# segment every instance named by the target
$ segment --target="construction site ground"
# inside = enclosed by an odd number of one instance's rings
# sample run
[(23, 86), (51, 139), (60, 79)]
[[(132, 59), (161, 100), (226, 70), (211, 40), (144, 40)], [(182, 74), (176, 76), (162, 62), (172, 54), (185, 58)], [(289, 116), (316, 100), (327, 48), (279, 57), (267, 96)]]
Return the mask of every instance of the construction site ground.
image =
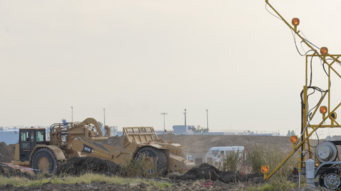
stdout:
[[(256, 144), (269, 145), (277, 145), (281, 148), (286, 149), (292, 149), (292, 143), (290, 143), (289, 137), (281, 136), (259, 136), (237, 135), (174, 135), (166, 134), (164, 135), (158, 135), (158, 139), (159, 138), (186, 146), (183, 150), (185, 154), (190, 155), (202, 155), (206, 154), (211, 147), (228, 146), (244, 146)], [(103, 141), (103, 143), (111, 145), (117, 147), (122, 147), (122, 137), (117, 136), (115, 137), (111, 137), (107, 140)], [(317, 140), (312, 140), (311, 145), (317, 145)]]
[[(172, 186), (161, 189), (150, 184), (142, 183), (135, 183), (119, 184), (102, 182), (100, 181), (88, 183), (81, 182), (74, 184), (54, 184), (47, 182), (41, 185), (25, 187), (17, 187), (10, 184), (6, 185), (0, 185), (0, 190), (49, 190), (53, 191), (64, 190), (242, 190), (248, 186), (255, 186), (264, 182), (263, 175), (258, 173), (247, 175), (242, 175), (230, 172), (222, 172), (209, 165), (202, 165), (193, 169), (182, 175), (172, 175), (159, 179), (153, 179), (153, 181), (160, 182), (169, 182)], [(225, 135), (159, 135), (159, 138), (181, 144), (186, 145), (185, 154), (194, 155), (199, 155), (206, 154), (211, 147), (224, 146), (246, 146), (250, 144), (277, 145), (284, 149), (288, 149), (292, 148), (289, 137), (269, 136), (249, 136)], [(115, 172), (120, 169), (114, 162), (112, 165), (111, 161), (105, 161), (96, 159), (87, 158), (70, 160), (58, 169), (62, 174), (66, 169), (70, 170), (65, 173), (71, 176), (79, 176), (89, 171), (107, 176), (120, 176)], [(13, 169), (4, 164), (14, 158), (14, 145), (7, 145), (0, 142), (0, 156), (5, 156), (0, 159), (3, 164), (0, 169), (0, 176), (5, 177), (14, 177), (16, 176), (26, 178), (33, 182), (40, 178), (23, 172), (18, 169)], [(122, 137), (112, 137), (102, 142), (117, 147), (122, 147)], [(317, 141), (310, 143), (316, 145)], [(111, 169), (110, 173), (106, 170), (109, 168)], [(322, 187), (317, 190), (323, 190)]]

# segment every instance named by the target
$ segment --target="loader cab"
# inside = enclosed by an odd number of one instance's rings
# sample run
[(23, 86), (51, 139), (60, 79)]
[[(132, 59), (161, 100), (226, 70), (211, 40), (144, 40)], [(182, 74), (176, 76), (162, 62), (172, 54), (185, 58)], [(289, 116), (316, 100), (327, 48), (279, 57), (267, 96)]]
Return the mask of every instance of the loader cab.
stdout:
[(31, 153), (37, 144), (46, 144), (46, 130), (41, 128), (37, 129), (36, 127), (35, 129), (31, 128), (32, 129), (26, 128), (28, 129), (19, 129), (19, 153), (20, 161), (29, 161), (29, 156), (30, 158)]

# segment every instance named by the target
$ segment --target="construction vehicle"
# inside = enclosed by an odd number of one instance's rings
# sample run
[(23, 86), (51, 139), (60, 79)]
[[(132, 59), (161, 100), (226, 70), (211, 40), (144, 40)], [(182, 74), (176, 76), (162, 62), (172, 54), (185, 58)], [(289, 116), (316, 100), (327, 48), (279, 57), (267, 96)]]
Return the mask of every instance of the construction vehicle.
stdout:
[[(301, 56), (305, 56), (305, 84), (301, 93), (301, 130), (299, 136), (294, 135), (290, 137), (290, 141), (293, 145), (293, 151), (270, 173), (270, 167), (266, 165), (261, 167), (261, 171), (264, 175), (264, 179), (267, 180), (292, 156), (298, 151), (297, 168), (293, 171), (301, 175), (312, 175), (312, 184), (313, 186), (317, 184), (331, 189), (335, 189), (341, 186), (340, 174), (341, 170), (341, 162), (336, 160), (339, 154), (338, 152), (337, 145), (341, 145), (341, 141), (328, 141), (320, 142), (315, 148), (315, 154), (313, 157), (312, 148), (310, 143), (310, 139), (317, 130), (321, 128), (340, 128), (341, 126), (336, 120), (337, 118), (336, 110), (340, 107), (341, 103), (334, 105), (331, 102), (331, 75), (341, 77), (341, 75), (336, 71), (334, 65), (336, 62), (340, 64), (339, 58), (341, 57), (341, 54), (329, 54), (327, 46), (319, 48), (307, 39), (302, 37), (299, 30), (297, 28), (300, 22), (298, 18), (293, 18), (291, 25), (287, 22), (269, 2), (269, 0), (265, 0), (267, 6), (268, 6), (277, 14), (278, 18), (284, 22), (296, 36), (300, 38), (303, 43), (311, 49)], [(319, 58), (327, 76), (327, 81), (328, 87), (326, 90), (312, 85), (312, 69), (309, 69), (312, 65), (312, 58)], [(321, 93), (321, 97), (317, 103), (308, 103), (308, 98), (310, 94), (309, 90), (317, 91)], [(320, 111), (322, 119), (320, 120), (317, 119), (313, 120), (318, 109)], [(315, 106), (309, 108), (309, 104)], [(310, 66), (309, 68), (308, 62), (310, 59)], [(312, 52), (312, 54), (308, 54), (308, 52)]]
[(151, 169), (155, 160), (158, 172), (183, 172), (193, 167), (195, 164), (188, 161), (183, 157), (182, 148), (184, 147), (179, 144), (168, 142), (158, 138), (153, 127), (127, 127), (123, 128), (124, 135), (123, 148), (119, 148), (108, 145), (101, 142), (110, 136), (110, 128), (106, 126), (106, 135), (103, 136), (101, 129), (96, 120), (92, 118), (87, 118), (83, 122), (65, 123), (55, 123), (50, 128), (50, 141), (46, 141), (46, 129), (40, 128), (29, 128), (19, 129), (19, 142), (15, 147), (15, 155), (12, 164), (33, 168), (37, 173), (41, 172), (45, 172), (53, 174), (56, 170), (58, 164), (73, 157), (79, 157), (90, 156), (112, 161), (118, 164), (123, 164), (132, 159), (144, 155), (145, 167)]

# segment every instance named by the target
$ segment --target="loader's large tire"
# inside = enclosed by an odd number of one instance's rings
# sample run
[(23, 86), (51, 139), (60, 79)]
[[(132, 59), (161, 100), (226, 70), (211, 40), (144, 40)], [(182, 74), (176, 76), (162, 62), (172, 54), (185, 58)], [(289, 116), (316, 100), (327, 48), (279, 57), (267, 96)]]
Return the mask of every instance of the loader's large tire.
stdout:
[(52, 174), (54, 174), (57, 168), (57, 162), (56, 158), (54, 154), (50, 149), (46, 148), (41, 148), (43, 149), (39, 149), (34, 155), (32, 159), (32, 164), (35, 174), (42, 173), (42, 172)]
[(151, 162), (150, 159), (152, 159), (155, 161), (157, 158), (156, 166), (157, 172), (162, 174), (166, 174), (167, 173), (168, 165), (168, 161), (166, 156), (164, 152), (160, 150), (156, 149), (152, 147), (145, 147), (141, 149), (136, 153), (134, 158), (136, 159), (142, 156), (143, 155), (145, 155), (145, 162), (147, 170), (149, 170), (150, 166), (147, 164)]

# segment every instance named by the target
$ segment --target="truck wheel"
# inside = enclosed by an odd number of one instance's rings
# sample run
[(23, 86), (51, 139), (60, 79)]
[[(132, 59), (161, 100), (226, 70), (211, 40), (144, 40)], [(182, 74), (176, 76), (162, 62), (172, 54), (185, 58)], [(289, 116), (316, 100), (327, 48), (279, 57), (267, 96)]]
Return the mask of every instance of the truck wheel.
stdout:
[(51, 150), (46, 148), (41, 148), (43, 149), (39, 149), (34, 155), (32, 160), (32, 164), (35, 174), (45, 172), (43, 173), (47, 173), (51, 174), (55, 173), (57, 166), (57, 162), (56, 158), (54, 154)]
[(319, 179), (320, 186), (326, 187), (326, 188), (334, 190), (340, 187), (341, 187), (341, 180), (339, 175), (340, 173), (341, 172), (336, 169), (328, 169), (323, 173), (322, 174)]
[(145, 147), (141, 149), (136, 153), (134, 158), (136, 159), (144, 155), (145, 155), (144, 168), (147, 170), (151, 171), (153, 166), (153, 161), (155, 161), (157, 159), (156, 165), (157, 173), (165, 174), (167, 173), (168, 165), (167, 157), (166, 157), (165, 153), (160, 150), (150, 147)]

